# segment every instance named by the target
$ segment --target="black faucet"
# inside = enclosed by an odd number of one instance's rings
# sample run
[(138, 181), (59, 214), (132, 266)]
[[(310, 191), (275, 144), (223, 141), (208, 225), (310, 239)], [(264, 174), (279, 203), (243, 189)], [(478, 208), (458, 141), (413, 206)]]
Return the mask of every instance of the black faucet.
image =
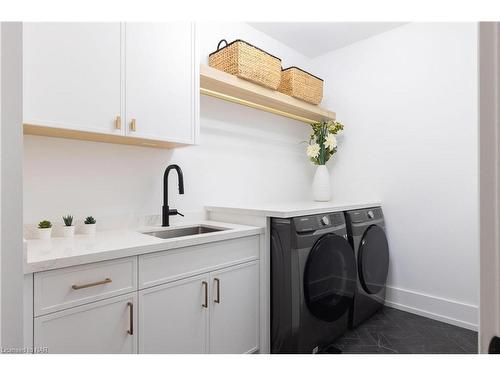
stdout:
[(170, 209), (168, 203), (168, 179), (169, 173), (171, 169), (176, 169), (178, 176), (178, 184), (179, 194), (184, 194), (184, 189), (183, 174), (181, 169), (177, 164), (172, 164), (167, 167), (164, 173), (164, 201), (162, 213), (162, 227), (169, 227), (169, 217), (175, 215), (185, 216), (176, 210), (178, 209)]

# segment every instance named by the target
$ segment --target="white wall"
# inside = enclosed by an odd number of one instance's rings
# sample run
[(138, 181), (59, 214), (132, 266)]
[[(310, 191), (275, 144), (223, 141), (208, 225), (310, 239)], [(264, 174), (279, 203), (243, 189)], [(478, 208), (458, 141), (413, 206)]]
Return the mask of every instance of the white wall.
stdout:
[(477, 24), (416, 23), (406, 25), (335, 51), (316, 59), (316, 70), (325, 80), (325, 106), (333, 108), (346, 126), (342, 145), (336, 159), (330, 166), (332, 170), (333, 196), (337, 199), (361, 200), (374, 199), (383, 201), (391, 253), (388, 300), (391, 305), (468, 327), (476, 327), (479, 289), (478, 187), (477, 60)]
[(0, 348), (7, 349), (22, 348), (23, 330), (22, 322), (23, 306), (22, 207), (22, 71), (22, 23), (10, 23), (2, 22), (0, 26), (0, 209)]
[[(168, 164), (177, 163), (183, 168), (185, 179), (185, 196), (177, 195), (177, 178), (173, 174), (170, 179), (170, 205), (185, 213), (201, 212), (206, 203), (232, 203), (253, 201), (306, 199), (311, 196), (310, 183), (314, 168), (304, 155), (304, 145), (299, 142), (307, 139), (309, 127), (301, 123), (212, 98), (201, 96), (201, 145), (169, 150), (96, 143), (30, 136), (25, 136), (24, 155), (24, 223), (36, 223), (46, 217), (59, 221), (62, 215), (72, 213), (79, 218), (93, 214), (102, 225), (121, 225), (120, 218), (131, 219), (143, 215), (161, 213), (163, 171)], [(199, 24), (200, 55), (206, 64), (208, 53), (214, 51), (219, 40), (225, 38), (229, 41), (240, 38), (282, 57), (285, 64), (306, 64), (307, 58), (245, 24), (206, 24)], [(102, 221), (110, 217), (107, 224)]]

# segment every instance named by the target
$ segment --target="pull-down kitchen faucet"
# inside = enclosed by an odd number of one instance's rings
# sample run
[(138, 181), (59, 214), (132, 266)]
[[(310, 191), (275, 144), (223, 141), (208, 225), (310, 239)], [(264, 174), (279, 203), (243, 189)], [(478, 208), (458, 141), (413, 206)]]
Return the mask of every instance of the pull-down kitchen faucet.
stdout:
[(164, 173), (164, 202), (162, 212), (162, 227), (169, 227), (169, 217), (175, 215), (185, 216), (176, 210), (178, 209), (170, 209), (168, 203), (168, 179), (169, 173), (171, 169), (175, 169), (178, 175), (178, 184), (179, 194), (184, 194), (184, 190), (183, 173), (180, 167), (176, 164), (172, 164), (167, 167)]

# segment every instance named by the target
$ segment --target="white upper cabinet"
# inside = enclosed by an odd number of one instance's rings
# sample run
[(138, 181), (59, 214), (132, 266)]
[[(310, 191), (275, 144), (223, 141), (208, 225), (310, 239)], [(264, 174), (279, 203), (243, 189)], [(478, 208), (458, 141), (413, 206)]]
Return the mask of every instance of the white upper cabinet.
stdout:
[(126, 97), (126, 123), (127, 135), (142, 138), (184, 143), (194, 143), (195, 137), (197, 104), (199, 95), (197, 87), (198, 73), (195, 52), (195, 40), (194, 25), (187, 23), (126, 23), (125, 30), (126, 72), (125, 77)]
[(199, 107), (199, 71), (195, 41), (195, 28), (193, 23), (24, 23), (24, 131), (28, 134), (42, 135), (158, 147), (174, 147), (180, 144), (192, 144), (197, 143)]
[(123, 134), (123, 130), (115, 129), (115, 120), (121, 113), (121, 51), (122, 25), (118, 23), (25, 23), (23, 33), (23, 51), (24, 123), (50, 127), (110, 134)]

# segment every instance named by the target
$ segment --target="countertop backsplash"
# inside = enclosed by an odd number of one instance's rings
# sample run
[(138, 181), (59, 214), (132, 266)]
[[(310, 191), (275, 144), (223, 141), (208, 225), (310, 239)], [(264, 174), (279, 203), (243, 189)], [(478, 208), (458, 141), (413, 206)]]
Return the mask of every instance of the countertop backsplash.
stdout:
[[(149, 214), (147, 215), (133, 214), (121, 215), (100, 217), (96, 216), (98, 231), (106, 230), (125, 229), (134, 229), (146, 227), (156, 227), (161, 226), (161, 214)], [(200, 220), (206, 220), (207, 216), (205, 211), (182, 212), (185, 216), (184, 218), (179, 216), (171, 217), (170, 221), (172, 225), (183, 222), (190, 222)], [(52, 224), (52, 237), (62, 237), (63, 220), (62, 222), (62, 216), (55, 218), (40, 218), (40, 220), (49, 220)], [(36, 223), (25, 223), (23, 227), (23, 235), (25, 239), (36, 239), (38, 222)], [(74, 222), (76, 235), (81, 233), (81, 228), (85, 219), (84, 217), (75, 217)]]

